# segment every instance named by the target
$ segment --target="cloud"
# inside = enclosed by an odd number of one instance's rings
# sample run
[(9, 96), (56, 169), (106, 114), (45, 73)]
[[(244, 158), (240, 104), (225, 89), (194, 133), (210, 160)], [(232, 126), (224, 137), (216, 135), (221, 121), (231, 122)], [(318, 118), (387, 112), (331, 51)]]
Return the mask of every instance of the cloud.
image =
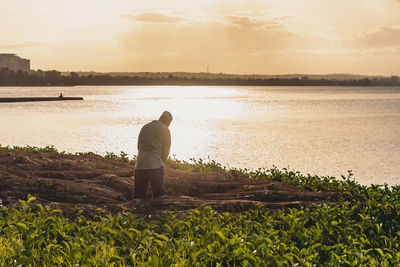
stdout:
[(31, 47), (46, 46), (50, 44), (46, 43), (36, 42), (26, 41), (28, 42), (10, 43), (0, 43), (0, 49), (11, 49), (26, 48)]
[(136, 15), (130, 15), (126, 14), (121, 16), (132, 20), (133, 20), (141, 22), (163, 23), (176, 23), (180, 22), (184, 20), (183, 18), (174, 16), (170, 16), (160, 13), (155, 12), (153, 13), (144, 13)]
[(261, 27), (266, 25), (267, 23), (264, 21), (253, 19), (247, 17), (241, 16), (226, 16), (225, 18), (233, 25), (241, 27)]
[(132, 68), (161, 71), (176, 70), (188, 70), (189, 65), (193, 71), (204, 71), (203, 67), (209, 64), (213, 67), (213, 71), (236, 72), (242, 72), (246, 69), (250, 71), (255, 72), (273, 56), (273, 51), (279, 51), (290, 46), (301, 38), (278, 23), (276, 18), (267, 20), (243, 15), (239, 16), (213, 16), (200, 21), (195, 19), (189, 20), (187, 15), (185, 23), (165, 23), (159, 24), (145, 23), (138, 27), (134, 27), (130, 32), (119, 35), (118, 44), (125, 52), (126, 58)]
[(224, 52), (228, 50), (236, 50), (237, 52), (248, 49), (252, 50), (257, 49), (279, 49), (288, 45), (286, 43), (296, 35), (285, 28), (272, 21), (264, 21), (252, 19), (247, 17), (231, 16), (226, 16), (218, 20), (213, 20), (205, 23), (193, 21), (183, 24), (166, 24), (162, 25), (144, 24), (141, 28), (132, 30), (128, 35), (123, 37), (122, 43), (128, 48), (138, 51), (145, 50), (149, 48), (155, 49), (154, 53), (162, 53), (168, 51), (174, 51), (174, 53), (179, 53), (179, 51), (197, 51), (200, 49), (209, 49), (209, 53), (220, 52)]
[(355, 44), (364, 47), (377, 48), (392, 47), (396, 47), (400, 46), (400, 27), (381, 27), (377, 30), (372, 32), (364, 33), (360, 36), (354, 39)]

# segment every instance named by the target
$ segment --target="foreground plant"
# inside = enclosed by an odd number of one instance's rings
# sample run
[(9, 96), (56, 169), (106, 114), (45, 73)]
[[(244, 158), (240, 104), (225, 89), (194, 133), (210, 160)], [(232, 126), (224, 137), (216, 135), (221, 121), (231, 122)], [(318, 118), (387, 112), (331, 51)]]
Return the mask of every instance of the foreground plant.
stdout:
[(363, 207), (346, 202), (341, 204), (316, 206), (310, 209), (289, 209), (285, 211), (271, 211), (261, 207), (241, 214), (217, 213), (205, 206), (185, 214), (171, 213), (155, 216), (141, 216), (125, 213), (114, 215), (103, 215), (100, 210), (89, 218), (79, 211), (74, 219), (68, 219), (58, 210), (36, 204), (31, 196), (27, 201), (20, 201), (22, 207), (16, 208), (3, 207), (0, 211), (0, 266), (25, 265), (41, 266), (46, 265), (81, 266), (113, 266), (135, 266), (139, 265), (166, 266), (174, 264), (185, 266), (247, 265), (256, 266), (260, 265), (283, 266), (291, 265), (308, 266), (324, 264), (330, 266), (343, 265), (352, 266), (361, 265), (392, 266), (400, 264), (400, 203), (379, 203), (369, 200)]
[[(310, 208), (287, 209), (271, 211), (260, 205), (250, 211), (237, 214), (225, 213), (218, 213), (206, 206), (184, 213), (171, 212), (155, 215), (137, 215), (127, 212), (109, 216), (100, 210), (88, 214), (86, 210), (76, 211), (76, 215), (72, 217), (55, 208), (43, 207), (32, 197), (20, 201), (20, 205), (0, 208), (0, 266), (185, 266), (361, 266), (400, 266), (400, 186), (377, 185), (365, 186), (353, 181), (351, 171), (348, 176), (338, 180), (332, 177), (322, 177), (306, 175), (293, 171), (273, 169), (243, 170), (227, 170), (218, 163), (199, 160), (188, 162), (170, 159), (167, 166), (189, 171), (202, 172), (228, 171), (233, 175), (244, 175), (287, 183), (314, 191), (342, 192), (349, 195), (349, 199), (337, 204), (314, 206)], [(117, 160), (127, 160), (126, 154), (121, 152), (121, 156), (109, 155)], [(19, 148), (37, 151), (41, 149), (35, 148)], [(48, 147), (48, 152), (57, 153)]]

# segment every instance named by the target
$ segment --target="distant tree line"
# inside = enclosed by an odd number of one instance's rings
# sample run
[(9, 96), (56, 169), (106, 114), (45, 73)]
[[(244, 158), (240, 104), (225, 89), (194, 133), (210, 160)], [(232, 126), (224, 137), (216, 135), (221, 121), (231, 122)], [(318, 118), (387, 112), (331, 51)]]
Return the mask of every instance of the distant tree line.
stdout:
[(249, 86), (400, 86), (399, 77), (395, 76), (388, 78), (377, 78), (371, 79), (367, 78), (347, 80), (327, 79), (309, 79), (308, 77), (296, 78), (209, 78), (185, 77), (175, 76), (171, 74), (165, 77), (131, 76), (112, 76), (108, 74), (91, 75), (79, 75), (73, 71), (67, 75), (62, 75), (62, 73), (54, 70), (50, 71), (43, 71), (39, 70), (35, 71), (25, 72), (20, 71), (15, 72), (3, 67), (0, 71), (0, 86), (64, 86), (87, 85), (189, 85), (194, 85)]

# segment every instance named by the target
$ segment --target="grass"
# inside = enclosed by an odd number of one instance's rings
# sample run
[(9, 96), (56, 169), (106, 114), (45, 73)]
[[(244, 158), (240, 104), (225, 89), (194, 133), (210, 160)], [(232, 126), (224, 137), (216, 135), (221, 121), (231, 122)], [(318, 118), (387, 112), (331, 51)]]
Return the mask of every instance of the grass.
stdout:
[[(212, 161), (194, 160), (188, 162), (170, 158), (167, 163), (169, 167), (189, 171), (201, 172), (218, 171), (229, 171), (237, 175), (246, 175), (290, 184), (313, 191), (342, 192), (359, 200), (357, 204), (352, 200), (330, 205), (321, 205), (310, 208), (291, 209), (272, 211), (260, 206), (250, 211), (239, 214), (217, 213), (210, 208), (205, 206), (184, 214), (170, 212), (166, 214), (141, 216), (126, 212), (115, 215), (105, 215), (100, 210), (88, 217), (80, 211), (74, 219), (64, 217), (60, 210), (43, 207), (35, 201), (34, 197), (20, 201), (20, 207), (3, 207), (0, 211), (0, 266), (197, 266), (396, 266), (400, 265), (400, 187), (384, 185), (359, 185), (352, 177), (352, 173), (339, 179), (306, 175), (285, 169), (229, 170)], [(57, 151), (51, 147), (43, 149), (31, 147), (27, 148), (16, 148), (25, 151)], [(117, 160), (130, 160), (133, 164), (136, 159), (128, 159), (123, 153), (119, 156), (114, 154), (111, 158)]]

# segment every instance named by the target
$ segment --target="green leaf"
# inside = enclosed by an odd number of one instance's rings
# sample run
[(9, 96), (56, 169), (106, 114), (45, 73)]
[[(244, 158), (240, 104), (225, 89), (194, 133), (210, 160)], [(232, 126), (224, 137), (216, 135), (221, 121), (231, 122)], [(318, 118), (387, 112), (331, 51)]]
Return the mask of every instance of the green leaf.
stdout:
[(156, 267), (161, 266), (160, 263), (160, 258), (155, 254), (153, 254), (152, 257), (152, 266)]
[(204, 248), (202, 248), (200, 249), (193, 254), (192, 255), (193, 259), (196, 260), (198, 256), (202, 254), (207, 252), (208, 251)]
[(315, 249), (321, 246), (323, 244), (319, 243), (314, 243), (316, 244), (312, 245), (312, 249)]
[(40, 212), (43, 212), (44, 210), (42, 205), (38, 204), (36, 204), (36, 208), (37, 206), (40, 210)]
[(222, 232), (218, 231), (213, 232), (223, 241), (226, 239)]
[(169, 242), (170, 241), (168, 237), (162, 234), (158, 234), (157, 237), (158, 238), (167, 242)]
[(195, 215), (200, 216), (200, 211), (196, 209), (192, 210), (192, 211)]
[(257, 261), (252, 255), (248, 254), (244, 254), (243, 257), (243, 259), (247, 260), (252, 266), (258, 266)]
[(141, 232), (138, 230), (134, 228), (129, 228), (129, 231), (135, 233), (136, 235), (140, 235)]
[(52, 210), (50, 214), (54, 215), (57, 214), (62, 214), (62, 211), (58, 209), (53, 209), (55, 210)]
[(382, 258), (384, 258), (384, 254), (382, 250), (382, 249), (379, 248), (375, 248), (375, 252), (376, 250)]
[(163, 247), (164, 244), (159, 240), (158, 239), (154, 239), (153, 242), (157, 244), (159, 247)]
[(26, 224), (20, 222), (15, 224), (17, 225), (15, 226), (19, 226), (17, 227), (24, 230), (27, 230), (28, 229), (26, 225)]
[(55, 222), (57, 220), (53, 217), (49, 217), (45, 219), (44, 223), (46, 224), (50, 224)]
[(22, 206), (23, 207), (27, 206), (27, 202), (23, 200), (19, 200), (19, 201)]
[(36, 198), (32, 196), (29, 196), (28, 200), (27, 201), (28, 204), (36, 200)]

